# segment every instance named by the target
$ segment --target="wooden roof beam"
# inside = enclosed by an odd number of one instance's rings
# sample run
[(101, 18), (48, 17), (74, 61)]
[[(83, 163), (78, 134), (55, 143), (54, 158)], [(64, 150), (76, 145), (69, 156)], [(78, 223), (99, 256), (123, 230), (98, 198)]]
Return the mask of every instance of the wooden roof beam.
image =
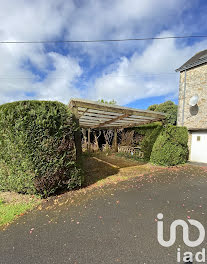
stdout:
[(112, 112), (130, 115), (143, 116), (154, 118), (158, 118), (157, 117), (161, 118), (165, 118), (165, 114), (157, 112), (155, 112), (147, 110), (137, 110), (132, 108), (122, 107), (115, 105), (105, 104), (91, 101), (76, 99), (71, 99), (70, 103), (70, 107), (75, 105), (77, 107), (87, 108), (97, 110), (107, 111)]
[(78, 109), (79, 117), (80, 118), (86, 114), (84, 113), (87, 113), (89, 109), (87, 108), (84, 110), (86, 111), (80, 112)]
[(144, 121), (137, 123), (126, 124), (124, 125), (125, 124), (121, 125), (111, 124), (108, 126), (100, 127), (100, 129), (112, 129), (116, 128), (118, 129), (122, 128), (120, 129), (124, 128), (122, 129), (127, 128), (131, 128), (138, 127), (138, 126), (147, 124), (152, 123), (159, 121), (162, 121), (162, 119), (155, 119), (157, 120), (152, 120)]
[(99, 124), (99, 125), (92, 127), (95, 128), (96, 128), (104, 126), (108, 124), (110, 124), (116, 121), (120, 120), (129, 116), (128, 114), (124, 114), (124, 115), (119, 116), (115, 118), (109, 120)]

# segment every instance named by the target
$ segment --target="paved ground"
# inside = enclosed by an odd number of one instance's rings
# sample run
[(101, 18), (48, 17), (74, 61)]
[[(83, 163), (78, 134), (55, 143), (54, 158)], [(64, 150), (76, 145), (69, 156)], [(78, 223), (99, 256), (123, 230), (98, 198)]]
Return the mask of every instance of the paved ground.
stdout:
[[(166, 169), (142, 175), (130, 180), (98, 188), (91, 188), (74, 193), (70, 195), (64, 194), (60, 198), (45, 203), (43, 207), (21, 217), (5, 230), (0, 232), (0, 264), (16, 264), (23, 263), (27, 264), (78, 263), (94, 264), (99, 263), (154, 263), (158, 264), (167, 263), (176, 263), (176, 253), (177, 247), (181, 246), (181, 252), (191, 249), (185, 247), (182, 238), (182, 229), (178, 228), (176, 244), (168, 249), (158, 245), (156, 231), (157, 221), (156, 217), (159, 212), (164, 213), (165, 239), (169, 239), (169, 225), (176, 219), (186, 220), (190, 217), (198, 220), (207, 228), (206, 218), (207, 214), (207, 169), (196, 166), (187, 165), (183, 167), (174, 169)], [(192, 240), (197, 236), (196, 229), (192, 229), (190, 236)], [(192, 250), (196, 252), (205, 246), (206, 240), (202, 245)]]

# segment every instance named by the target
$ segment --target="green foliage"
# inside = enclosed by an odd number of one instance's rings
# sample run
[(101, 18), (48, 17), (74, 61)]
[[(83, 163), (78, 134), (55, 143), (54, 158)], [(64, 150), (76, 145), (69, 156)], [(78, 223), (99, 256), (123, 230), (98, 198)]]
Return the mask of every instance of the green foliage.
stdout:
[(122, 152), (118, 152), (117, 151), (116, 156), (121, 157), (122, 157), (133, 160), (142, 162), (145, 161), (141, 158), (135, 153), (133, 155), (130, 153)]
[(187, 128), (183, 127), (179, 127), (168, 125), (162, 130), (155, 143), (152, 150), (150, 161), (155, 164), (166, 166), (173, 166), (186, 163), (186, 162), (188, 158), (188, 133)]
[(150, 158), (153, 146), (156, 140), (162, 129), (162, 127), (161, 125), (157, 125), (159, 126), (149, 129), (144, 130), (146, 131), (145, 136), (141, 143), (141, 150), (144, 154), (144, 158), (146, 161), (150, 160)]
[(159, 112), (167, 113), (166, 114), (166, 124), (176, 125), (177, 115), (177, 106), (174, 102), (170, 101), (166, 101), (166, 102), (159, 104), (155, 104), (148, 107), (148, 110)]
[(24, 213), (28, 210), (33, 208), (36, 204), (31, 202), (29, 203), (16, 203), (12, 204), (0, 203), (0, 226), (3, 225), (10, 223), (15, 217)]
[(66, 105), (58, 102), (38, 101), (21, 101), (5, 104), (0, 106), (0, 190), (11, 190), (23, 193), (38, 193), (42, 195), (47, 196), (59, 189), (67, 187), (70, 189), (81, 185), (81, 177), (75, 163), (76, 158), (75, 153), (74, 132), (77, 128), (73, 120), (72, 115)]
[(136, 131), (134, 132), (137, 134), (143, 136), (143, 138), (140, 144), (141, 150), (144, 154), (144, 160), (149, 162), (153, 146), (156, 140), (162, 129), (162, 124), (158, 122), (157, 123), (153, 123), (140, 126), (132, 129)]
[(98, 101), (98, 102), (106, 104), (116, 105), (117, 103), (115, 100), (107, 101), (103, 99), (99, 100)]
[(149, 105), (148, 110), (152, 111), (156, 111), (156, 109), (158, 106), (158, 104), (155, 104), (150, 106)]

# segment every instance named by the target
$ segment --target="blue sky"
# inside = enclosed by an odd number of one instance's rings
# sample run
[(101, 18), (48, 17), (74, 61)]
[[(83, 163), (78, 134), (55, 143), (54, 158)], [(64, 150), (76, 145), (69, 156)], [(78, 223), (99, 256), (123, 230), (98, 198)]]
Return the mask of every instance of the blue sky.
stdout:
[[(207, 39), (185, 39), (181, 40), (170, 39), (166, 40), (140, 41), (113, 43), (32, 44), (0, 44), (0, 104), (13, 101), (34, 99), (41, 100), (56, 100), (66, 103), (73, 97), (85, 98), (93, 100), (103, 99), (108, 100), (116, 100), (118, 104), (144, 109), (153, 104), (171, 100), (177, 103), (179, 83), (179, 75), (174, 70), (199, 51), (207, 48)], [(207, 35), (207, 26), (206, 21), (207, 1), (167, 0), (147, 0), (143, 1), (131, 0), (90, 0), (86, 1), (80, 0), (66, 1), (62, 0), (6, 1), (0, 0), (1, 6), (0, 15), (1, 19), (0, 30), (0, 41), (73, 40), (114, 39), (130, 38), (187, 35)]]

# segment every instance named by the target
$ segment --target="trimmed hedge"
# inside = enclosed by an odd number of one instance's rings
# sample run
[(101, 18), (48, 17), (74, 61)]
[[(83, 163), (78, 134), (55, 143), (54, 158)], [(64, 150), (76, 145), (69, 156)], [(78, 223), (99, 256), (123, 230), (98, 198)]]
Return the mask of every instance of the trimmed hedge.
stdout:
[(81, 186), (81, 176), (80, 171), (76, 165), (76, 160), (74, 136), (74, 132), (77, 128), (73, 120), (72, 115), (67, 106), (59, 102), (45, 101), (21, 101), (5, 104), (0, 106), (0, 190), (34, 194), (38, 193), (42, 195), (47, 196), (55, 192), (57, 189), (66, 188), (72, 189)]
[(183, 127), (178, 127), (169, 125), (164, 128), (163, 129), (157, 139), (153, 147), (150, 160), (152, 163), (165, 166), (173, 166), (186, 163), (188, 159), (188, 133), (187, 128)]
[(140, 145), (141, 149), (141, 150), (144, 154), (144, 160), (149, 162), (153, 146), (155, 142), (163, 127), (161, 123), (157, 122), (158, 123), (154, 123), (143, 125), (141, 125), (132, 129), (135, 131), (135, 135), (139, 135), (143, 136), (143, 138)]

